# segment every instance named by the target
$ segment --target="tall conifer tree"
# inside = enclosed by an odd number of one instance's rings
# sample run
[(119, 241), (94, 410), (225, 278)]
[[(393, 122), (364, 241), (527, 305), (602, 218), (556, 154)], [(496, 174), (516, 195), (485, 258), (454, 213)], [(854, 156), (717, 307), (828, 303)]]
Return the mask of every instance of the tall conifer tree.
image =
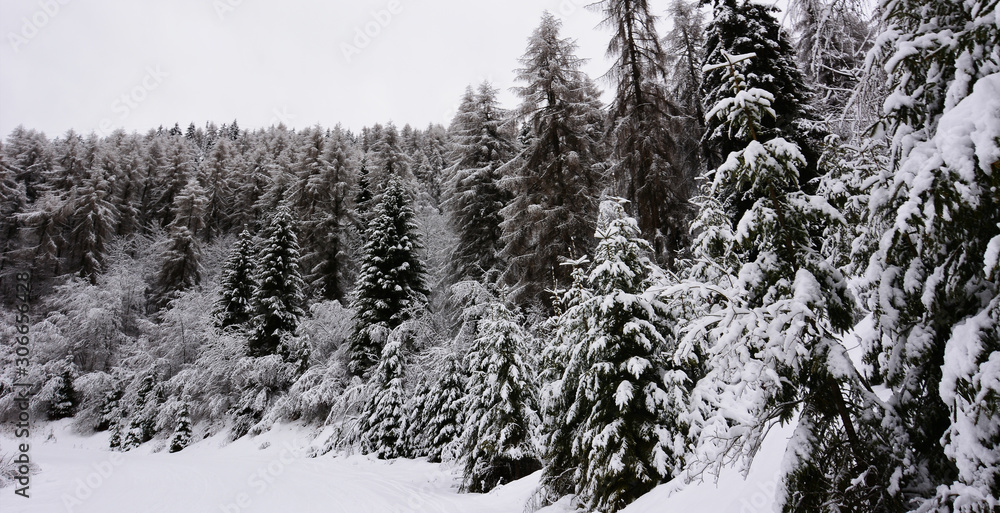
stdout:
[(255, 255), (252, 236), (248, 230), (244, 229), (223, 268), (221, 283), (221, 296), (216, 304), (214, 312), (217, 326), (221, 328), (245, 325), (251, 319), (253, 296), (256, 284), (254, 280)]
[(575, 56), (575, 42), (559, 37), (560, 22), (546, 11), (540, 24), (529, 40), (529, 46), (521, 61), (518, 78), (524, 85), (516, 89), (523, 101), (518, 114), (524, 117), (532, 138), (515, 160), (505, 167), (504, 184), (513, 197), (502, 212), (502, 256), (508, 264), (503, 276), (512, 287), (511, 297), (516, 303), (549, 302), (547, 290), (568, 286), (569, 278), (567, 267), (560, 264), (560, 258), (577, 258), (590, 252), (598, 200), (603, 184), (603, 157), (600, 142), (603, 117), (597, 89), (581, 69), (582, 60)]
[(489, 306), (489, 313), (478, 323), (477, 336), (466, 358), (470, 371), (464, 429), (460, 443), (462, 452), (461, 463), (464, 469), (463, 489), (472, 492), (485, 493), (498, 485), (524, 477), (540, 467), (531, 439), (531, 432), (538, 422), (536, 404), (536, 386), (533, 380), (533, 367), (527, 357), (528, 335), (509, 309), (499, 301)]
[(381, 201), (373, 213), (373, 218), (367, 230), (360, 274), (353, 304), (355, 311), (355, 327), (349, 341), (348, 370), (355, 375), (363, 375), (378, 362), (389, 333), (413, 315), (413, 309), (426, 302), (425, 270), (419, 254), (421, 245), (408, 195), (399, 177), (391, 176)]
[(603, 0), (592, 5), (603, 13), (603, 25), (614, 31), (606, 53), (614, 61), (608, 75), (615, 89), (610, 111), (609, 129), (612, 140), (611, 173), (616, 194), (629, 200), (643, 236), (652, 242), (658, 259), (670, 263), (685, 250), (691, 209), (688, 203), (700, 162), (696, 144), (689, 136), (698, 128), (684, 114), (666, 89), (665, 54), (655, 27), (656, 21), (647, 0)]
[(873, 55), (871, 73), (888, 72), (891, 91), (885, 102), (887, 116), (884, 123), (891, 146), (891, 164), (871, 189), (872, 228), (878, 246), (867, 261), (866, 288), (875, 323), (875, 335), (868, 341), (869, 361), (875, 362), (886, 385), (894, 392), (889, 402), (895, 417), (898, 485), (910, 508), (922, 512), (983, 511), (1000, 508), (1000, 386), (996, 380), (1000, 350), (1000, 125), (1000, 36), (995, 1), (943, 2), (920, 0), (882, 1), (885, 28)]
[(459, 279), (466, 279), (495, 281), (502, 267), (499, 256), (501, 249), (501, 210), (511, 197), (501, 188), (499, 169), (515, 155), (514, 133), (508, 121), (508, 114), (499, 106), (496, 89), (485, 81), (474, 94), (471, 88), (467, 90), (450, 129), (455, 145), (451, 158), (453, 163), (450, 170), (449, 197), (445, 205), (452, 213), (452, 222), (458, 234), (458, 244), (454, 257), (455, 271)]
[(248, 343), (248, 353), (252, 356), (262, 356), (279, 353), (282, 337), (294, 333), (304, 312), (303, 284), (299, 262), (299, 247), (290, 209), (283, 205), (278, 208), (270, 224), (262, 233), (257, 263), (256, 280), (257, 285), (252, 298), (253, 315)]

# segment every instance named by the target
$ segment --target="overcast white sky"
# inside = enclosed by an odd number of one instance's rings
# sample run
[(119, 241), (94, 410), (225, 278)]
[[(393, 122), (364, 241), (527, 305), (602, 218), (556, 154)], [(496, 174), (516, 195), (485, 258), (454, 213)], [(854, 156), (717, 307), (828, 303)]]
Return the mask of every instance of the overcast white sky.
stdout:
[[(4, 137), (19, 124), (45, 131), (52, 138), (71, 128), (86, 133), (120, 127), (142, 131), (162, 125), (238, 121), (242, 128), (255, 128), (283, 122), (293, 127), (342, 123), (353, 130), (380, 121), (424, 127), (430, 122), (448, 124), (465, 86), (488, 79), (503, 91), (504, 106), (512, 107), (516, 100), (507, 90), (513, 85), (514, 69), (544, 9), (564, 19), (563, 36), (578, 39), (578, 56), (592, 59), (586, 70), (597, 80), (607, 69), (604, 52), (610, 32), (598, 26), (601, 15), (584, 8), (592, 0), (330, 0), (1, 0), (0, 11), (0, 134)], [(663, 16), (670, 0), (653, 0), (654, 13)]]

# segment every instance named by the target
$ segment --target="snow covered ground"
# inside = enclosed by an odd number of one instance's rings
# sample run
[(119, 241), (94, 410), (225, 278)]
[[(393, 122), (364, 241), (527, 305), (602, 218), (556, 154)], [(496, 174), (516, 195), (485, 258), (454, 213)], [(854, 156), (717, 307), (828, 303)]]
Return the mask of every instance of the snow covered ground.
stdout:
[[(0, 510), (4, 513), (101, 513), (134, 512), (152, 513), (351, 512), (520, 513), (537, 484), (538, 474), (499, 488), (488, 494), (458, 494), (460, 475), (456, 467), (417, 460), (381, 461), (358, 455), (308, 457), (309, 449), (316, 432), (295, 426), (284, 426), (259, 436), (226, 443), (219, 437), (205, 439), (178, 453), (169, 454), (154, 441), (128, 453), (108, 452), (105, 435), (81, 437), (72, 433), (65, 421), (42, 427), (31, 444), (30, 456), (40, 469), (31, 482), (29, 499), (15, 496), (11, 487), (0, 489)], [(732, 513), (755, 513), (769, 511), (776, 475), (790, 427), (773, 430), (763, 447), (746, 481), (734, 470), (725, 472), (718, 483), (704, 482), (677, 491), (674, 482), (662, 485), (626, 509), (626, 513), (681, 511)], [(572, 512), (566, 500), (542, 510), (546, 513)], [(11, 454), (14, 442), (7, 434), (0, 439), (0, 453)]]

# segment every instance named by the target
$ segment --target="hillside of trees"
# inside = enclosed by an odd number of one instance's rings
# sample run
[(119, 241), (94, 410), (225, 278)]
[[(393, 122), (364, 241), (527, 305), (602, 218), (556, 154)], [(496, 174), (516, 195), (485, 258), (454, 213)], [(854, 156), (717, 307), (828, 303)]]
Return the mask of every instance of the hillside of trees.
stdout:
[[(520, 104), (503, 106), (492, 83), (470, 85), (450, 126), (289, 127), (243, 128), (235, 121), (98, 135), (70, 132), (54, 137), (19, 126), (0, 145), (0, 363), (0, 422), (14, 422), (27, 409), (35, 422), (72, 417), (79, 432), (109, 432), (111, 450), (127, 451), (156, 439), (174, 452), (217, 432), (236, 439), (288, 421), (330, 430), (325, 450), (456, 462), (466, 491), (480, 492), (542, 470), (536, 508), (573, 493), (583, 509), (613, 513), (673, 477), (708, 478), (730, 464), (748, 468), (768, 430), (777, 423), (794, 423), (775, 500), (785, 512), (984, 512), (1000, 509), (1000, 11), (997, 1), (883, 0), (872, 17), (856, 0), (791, 0), (787, 27), (774, 9), (745, 0), (674, 1), (667, 13), (653, 13), (645, 0), (602, 0), (591, 6), (603, 14), (611, 68), (601, 81), (581, 71), (583, 59), (555, 16), (544, 14), (514, 72)], [(30, 402), (18, 400), (15, 383), (31, 385)]]

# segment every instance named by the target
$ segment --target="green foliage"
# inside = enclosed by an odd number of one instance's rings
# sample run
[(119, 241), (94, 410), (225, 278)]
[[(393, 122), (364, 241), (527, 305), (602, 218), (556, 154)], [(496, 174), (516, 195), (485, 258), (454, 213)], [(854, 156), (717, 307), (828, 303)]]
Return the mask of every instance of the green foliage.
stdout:
[(644, 255), (650, 246), (641, 238), (636, 221), (626, 215), (620, 202), (604, 201), (597, 229), (598, 246), (588, 272), (562, 300), (567, 309), (555, 320), (555, 344), (546, 350), (547, 375), (554, 378), (543, 394), (546, 468), (542, 478), (548, 494), (564, 494), (570, 481), (581, 503), (592, 510), (618, 511), (656, 485), (678, 474), (684, 465), (685, 429), (681, 416), (691, 377), (669, 357), (676, 348), (672, 330), (672, 313), (649, 289), (654, 283), (653, 266)]
[(373, 380), (368, 385), (374, 389), (361, 411), (359, 434), (362, 450), (381, 459), (390, 459), (409, 455), (407, 440), (407, 416), (404, 410), (405, 400), (404, 384), (406, 360), (402, 345), (403, 338), (396, 332), (382, 351), (378, 365), (375, 369)]

